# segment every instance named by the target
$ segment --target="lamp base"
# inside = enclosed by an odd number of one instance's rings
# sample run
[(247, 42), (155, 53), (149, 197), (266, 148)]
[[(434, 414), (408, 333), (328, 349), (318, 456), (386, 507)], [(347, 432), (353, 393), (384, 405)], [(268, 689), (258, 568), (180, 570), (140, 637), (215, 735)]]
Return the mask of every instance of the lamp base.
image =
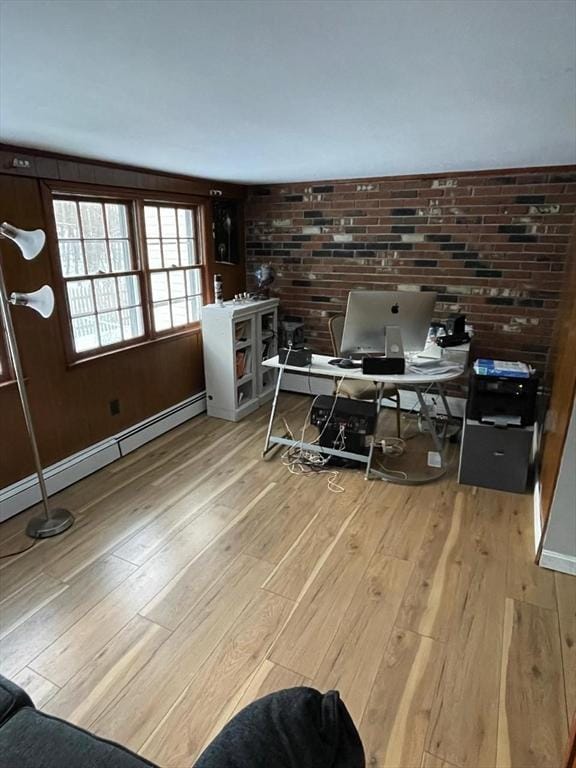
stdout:
[(61, 508), (50, 510), (50, 518), (39, 517), (31, 519), (28, 524), (26, 530), (27, 535), (32, 538), (46, 538), (58, 535), (68, 529), (74, 523), (74, 517), (68, 510)]

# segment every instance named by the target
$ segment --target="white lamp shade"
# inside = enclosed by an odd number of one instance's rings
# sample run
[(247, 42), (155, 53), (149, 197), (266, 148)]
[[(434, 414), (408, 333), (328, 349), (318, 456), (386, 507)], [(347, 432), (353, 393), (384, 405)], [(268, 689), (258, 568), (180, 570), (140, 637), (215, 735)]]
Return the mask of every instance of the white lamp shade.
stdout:
[(46, 319), (51, 316), (53, 312), (55, 303), (53, 291), (50, 286), (44, 285), (41, 289), (30, 293), (23, 293), (15, 292), (11, 294), (10, 299), (11, 304), (27, 306), (33, 309)]
[(44, 231), (40, 229), (29, 231), (20, 229), (4, 221), (0, 226), (0, 234), (5, 237), (13, 241), (20, 249), (25, 259), (30, 260), (34, 259), (41, 251), (45, 244), (46, 239)]

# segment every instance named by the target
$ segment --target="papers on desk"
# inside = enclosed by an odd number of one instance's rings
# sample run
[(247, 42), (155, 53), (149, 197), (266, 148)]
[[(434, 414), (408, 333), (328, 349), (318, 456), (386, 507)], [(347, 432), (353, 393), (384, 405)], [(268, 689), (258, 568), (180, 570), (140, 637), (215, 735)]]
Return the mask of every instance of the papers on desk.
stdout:
[(437, 375), (441, 375), (453, 373), (460, 373), (464, 371), (464, 367), (460, 364), (440, 359), (427, 359), (415, 358), (407, 362), (406, 373), (414, 374)]

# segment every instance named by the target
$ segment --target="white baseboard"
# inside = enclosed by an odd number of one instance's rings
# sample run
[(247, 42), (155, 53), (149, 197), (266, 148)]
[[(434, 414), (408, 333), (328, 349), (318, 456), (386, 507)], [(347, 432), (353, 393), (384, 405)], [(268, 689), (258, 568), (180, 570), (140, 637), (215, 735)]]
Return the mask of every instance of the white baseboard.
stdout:
[[(285, 372), (282, 377), (281, 390), (316, 395), (324, 394), (332, 395), (334, 387), (333, 379), (326, 377), (310, 376), (304, 374)], [(408, 410), (416, 409), (419, 404), (415, 392), (408, 390), (400, 390), (400, 402), (402, 410)], [(453, 416), (464, 418), (466, 399), (461, 397), (452, 397), (446, 397)], [(445, 411), (441, 398), (437, 395), (424, 395), (425, 401), (430, 404), (435, 400), (437, 413), (444, 415)], [(393, 403), (383, 400), (383, 406), (395, 407)]]
[(540, 558), (539, 565), (542, 567), (576, 576), (576, 557), (562, 554), (543, 549)]
[[(206, 410), (206, 397), (204, 391), (163, 411), (97, 444), (91, 446), (45, 469), (44, 473), (48, 494), (52, 495), (111, 463), (164, 433), (172, 429)], [(39, 502), (41, 497), (36, 475), (31, 475), (5, 488), (0, 490), (0, 523)]]

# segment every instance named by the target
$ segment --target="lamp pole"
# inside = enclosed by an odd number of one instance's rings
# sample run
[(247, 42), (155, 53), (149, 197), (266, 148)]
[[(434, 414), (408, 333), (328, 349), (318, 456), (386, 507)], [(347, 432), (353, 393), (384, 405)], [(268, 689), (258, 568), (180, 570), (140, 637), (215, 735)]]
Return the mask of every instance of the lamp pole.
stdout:
[(44, 538), (56, 535), (64, 531), (73, 524), (74, 518), (68, 510), (58, 508), (51, 511), (49, 507), (48, 496), (30, 409), (22, 367), (16, 339), (2, 267), (2, 260), (0, 257), (0, 310), (3, 324), (6, 334), (7, 344), (18, 387), (24, 418), (30, 441), (37, 476), (41, 493), (44, 512), (44, 518), (34, 518), (29, 521), (26, 531), (31, 538)]

